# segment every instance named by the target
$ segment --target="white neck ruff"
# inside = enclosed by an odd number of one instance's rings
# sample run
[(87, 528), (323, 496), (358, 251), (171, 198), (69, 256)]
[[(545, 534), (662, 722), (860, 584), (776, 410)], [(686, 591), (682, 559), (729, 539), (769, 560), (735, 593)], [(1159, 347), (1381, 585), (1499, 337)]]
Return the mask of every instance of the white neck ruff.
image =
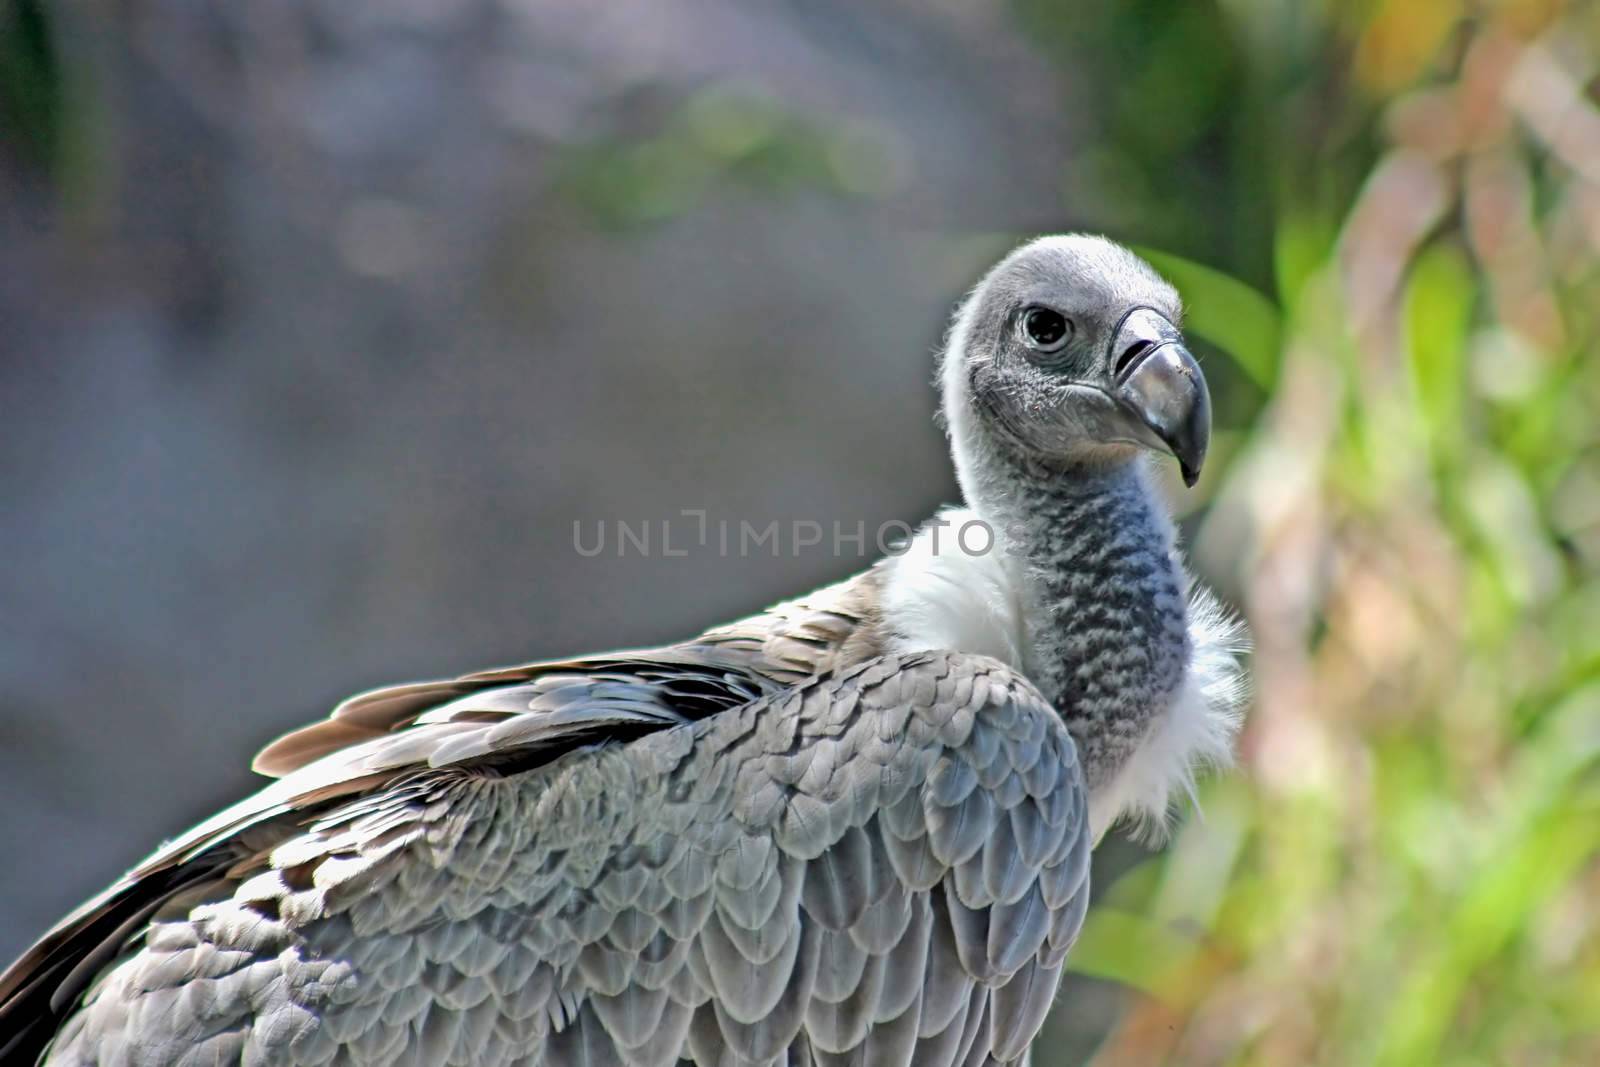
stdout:
[[(1203, 768), (1228, 765), (1248, 691), (1240, 656), (1249, 649), (1245, 625), (1223, 608), (1212, 594), (1191, 582), (1186, 621), (1192, 649), (1185, 677), (1169, 707), (1154, 718), (1142, 743), (1111, 780), (1088, 798), (1095, 840), (1121, 818), (1130, 817), (1146, 837), (1160, 838), (1167, 829), (1175, 796), (1182, 793), (1193, 799), (1195, 774)], [(1025, 597), (1020, 583), (1026, 580), (1026, 567), (1011, 559), (999, 543), (990, 543), (989, 528), (971, 508), (950, 508), (918, 533), (905, 553), (885, 561), (884, 613), (892, 651), (954, 650), (991, 656), (1024, 673), (1034, 651), (1026, 647)]]

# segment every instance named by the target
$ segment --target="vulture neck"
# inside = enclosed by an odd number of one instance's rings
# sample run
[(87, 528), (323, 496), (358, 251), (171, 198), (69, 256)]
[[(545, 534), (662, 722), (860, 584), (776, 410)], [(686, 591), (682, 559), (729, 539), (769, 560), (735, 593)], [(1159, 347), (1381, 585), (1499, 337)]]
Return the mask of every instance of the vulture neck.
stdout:
[(1186, 618), (1187, 579), (1176, 557), (1172, 523), (1149, 480), (1142, 456), (1133, 455), (1082, 465), (1047, 465), (1019, 454), (972, 419), (951, 428), (962, 433), (954, 448), (958, 473), (969, 507), (995, 531), (996, 549), (1015, 606), (1021, 667), (1062, 715), (1077, 745), (1091, 792), (1107, 785), (1144, 741), (1154, 721), (1166, 712), (1183, 682), (1191, 651)]

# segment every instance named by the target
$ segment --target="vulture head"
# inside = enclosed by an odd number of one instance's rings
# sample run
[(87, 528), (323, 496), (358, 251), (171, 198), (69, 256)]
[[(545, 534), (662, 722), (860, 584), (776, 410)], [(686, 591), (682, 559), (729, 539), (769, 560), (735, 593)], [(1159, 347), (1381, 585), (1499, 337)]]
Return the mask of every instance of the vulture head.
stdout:
[(964, 487), (974, 477), (984, 453), (1001, 452), (1034, 465), (1080, 471), (1121, 464), (1142, 448), (1169, 454), (1178, 460), (1185, 483), (1193, 487), (1204, 461), (1210, 434), (1210, 401), (1206, 382), (1179, 329), (1181, 307), (1177, 292), (1138, 256), (1104, 238), (1082, 235), (1045, 237), (1016, 249), (987, 275), (963, 305), (952, 330), (942, 372), (944, 406)]

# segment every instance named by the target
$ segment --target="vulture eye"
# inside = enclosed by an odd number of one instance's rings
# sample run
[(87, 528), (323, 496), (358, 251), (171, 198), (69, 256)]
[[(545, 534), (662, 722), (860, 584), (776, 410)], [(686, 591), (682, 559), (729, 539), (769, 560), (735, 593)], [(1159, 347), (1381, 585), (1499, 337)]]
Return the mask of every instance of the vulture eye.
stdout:
[(1024, 312), (1020, 321), (1023, 338), (1026, 344), (1035, 350), (1048, 353), (1058, 351), (1073, 334), (1073, 325), (1071, 321), (1059, 313), (1049, 308), (1034, 306)]

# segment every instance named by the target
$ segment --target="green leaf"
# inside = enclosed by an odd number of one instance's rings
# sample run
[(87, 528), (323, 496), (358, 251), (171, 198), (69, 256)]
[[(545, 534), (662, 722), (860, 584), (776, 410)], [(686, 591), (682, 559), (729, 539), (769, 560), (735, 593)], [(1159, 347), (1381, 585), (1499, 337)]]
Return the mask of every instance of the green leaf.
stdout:
[(1267, 390), (1276, 379), (1282, 336), (1282, 316), (1276, 305), (1259, 291), (1223, 272), (1159, 250), (1138, 247), (1137, 251), (1173, 283), (1185, 300), (1185, 328), (1211, 342), (1229, 354), (1254, 383)]
[(1175, 972), (1195, 954), (1195, 944), (1162, 924), (1128, 912), (1102, 906), (1091, 910), (1067, 961), (1068, 969), (1075, 973), (1115, 981), (1150, 994), (1157, 994), (1164, 977)]
[(1462, 429), (1462, 402), (1465, 386), (1464, 354), (1475, 296), (1473, 277), (1462, 253), (1450, 245), (1436, 245), (1420, 255), (1412, 268), (1405, 293), (1405, 326), (1411, 372), (1423, 413), (1435, 444), (1452, 442)]
[(1277, 221), (1274, 238), (1274, 266), (1277, 289), (1286, 307), (1297, 308), (1304, 288), (1309, 279), (1331, 259), (1337, 234), (1337, 225), (1308, 211), (1287, 213)]

